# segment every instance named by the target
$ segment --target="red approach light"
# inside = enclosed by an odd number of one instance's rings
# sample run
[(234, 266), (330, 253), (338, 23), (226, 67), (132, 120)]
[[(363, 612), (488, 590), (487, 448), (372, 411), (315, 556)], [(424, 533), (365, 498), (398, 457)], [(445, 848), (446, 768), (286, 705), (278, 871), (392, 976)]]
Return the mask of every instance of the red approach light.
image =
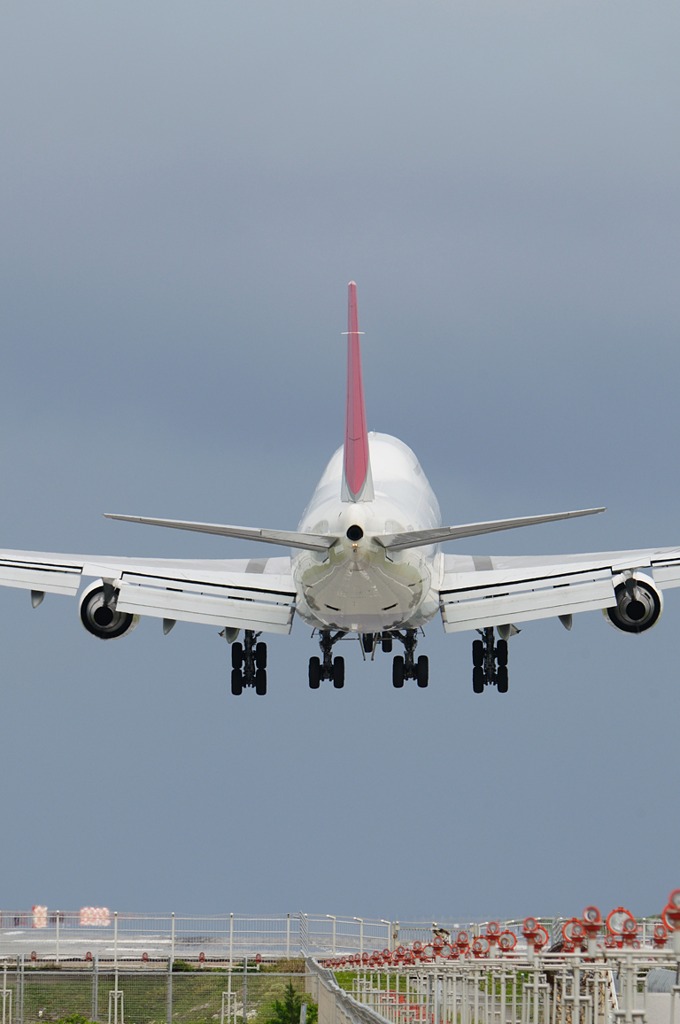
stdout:
[(502, 952), (510, 952), (515, 949), (517, 942), (517, 937), (512, 931), (507, 930), (500, 933), (498, 940), (499, 947)]
[(631, 912), (626, 908), (620, 906), (611, 911), (608, 915), (605, 922), (608, 934), (616, 936), (623, 936), (624, 928), (624, 922), (627, 920), (635, 920)]
[(589, 906), (584, 909), (582, 917), (584, 929), (589, 940), (594, 940), (601, 928), (603, 923), (599, 909), (595, 906)]
[(524, 919), (522, 929), (523, 935), (530, 941), (537, 932), (540, 926), (537, 920), (533, 917), (528, 917)]
[(664, 921), (671, 931), (680, 930), (680, 889), (675, 889), (670, 894), (662, 915)]
[(564, 941), (572, 944), (572, 946), (579, 945), (585, 937), (585, 929), (582, 921), (577, 918), (571, 918), (562, 925), (562, 934)]

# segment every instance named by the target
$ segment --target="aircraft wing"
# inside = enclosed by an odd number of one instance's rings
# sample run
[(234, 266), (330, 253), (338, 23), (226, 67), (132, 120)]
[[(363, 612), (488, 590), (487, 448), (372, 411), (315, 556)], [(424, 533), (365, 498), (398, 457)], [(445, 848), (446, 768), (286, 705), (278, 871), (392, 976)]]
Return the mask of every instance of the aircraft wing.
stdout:
[(0, 549), (0, 585), (30, 590), (35, 607), (47, 592), (75, 597), (84, 578), (99, 578), (112, 585), (117, 594), (116, 609), (120, 612), (241, 629), (287, 634), (291, 631), (296, 597), (289, 557), (259, 558), (228, 560), (143, 559), (100, 556), (66, 555), (49, 553)]
[(680, 547), (599, 553), (525, 557), (444, 555), (440, 595), (440, 610), (446, 632), (478, 629), (549, 617), (568, 616), (581, 611), (610, 608), (616, 606), (615, 587), (618, 577), (638, 571), (651, 578), (659, 590), (680, 586)]

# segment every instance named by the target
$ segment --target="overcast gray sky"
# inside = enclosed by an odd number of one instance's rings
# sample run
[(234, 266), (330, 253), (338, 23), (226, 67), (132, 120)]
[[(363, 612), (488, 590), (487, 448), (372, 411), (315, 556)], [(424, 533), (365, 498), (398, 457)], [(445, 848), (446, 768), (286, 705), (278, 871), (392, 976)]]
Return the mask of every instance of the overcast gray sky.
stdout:
[[(3, 546), (69, 552), (224, 557), (253, 553), (237, 542), (106, 522), (104, 510), (293, 529), (327, 459), (342, 439), (346, 282), (358, 281), (369, 427), (399, 435), (417, 452), (450, 523), (607, 504), (607, 515), (468, 542), (463, 551), (533, 553), (680, 544), (679, 426), (680, 10), (675, 0), (360, 0), (37, 2), (6, 0), (0, 12), (2, 402), (0, 408)], [(316, 651), (303, 624), (270, 643), (269, 695), (230, 697), (228, 648), (213, 629), (180, 624), (167, 639), (152, 619), (119, 644), (99, 643), (79, 627), (76, 603), (53, 596), (34, 612), (25, 593), (3, 590), (0, 772), (3, 779), (0, 905), (209, 913), (305, 911), (405, 919), (576, 914), (588, 903), (654, 913), (679, 882), (678, 751), (680, 595), (670, 592), (660, 626), (639, 639), (618, 634), (596, 613), (577, 618), (570, 635), (556, 621), (529, 624), (511, 644), (509, 695), (472, 695), (469, 635), (446, 637), (436, 620), (420, 648), (430, 655), (430, 688), (393, 691), (388, 657), (363, 665), (357, 645), (348, 646), (346, 689), (307, 690), (307, 659)]]

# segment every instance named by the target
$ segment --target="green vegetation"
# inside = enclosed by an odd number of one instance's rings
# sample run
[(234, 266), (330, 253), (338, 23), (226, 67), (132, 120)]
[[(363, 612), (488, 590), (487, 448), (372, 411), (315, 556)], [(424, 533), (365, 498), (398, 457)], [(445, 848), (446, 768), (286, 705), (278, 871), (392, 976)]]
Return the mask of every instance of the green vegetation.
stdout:
[[(219, 1020), (224, 1006), (225, 1020), (232, 1024), (244, 1024), (244, 1009), (247, 1024), (299, 1024), (300, 1005), (307, 1002), (307, 1024), (316, 1024), (316, 1006), (304, 994), (304, 974), (299, 971), (283, 974), (276, 970), (248, 971), (244, 1008), (243, 971), (236, 970), (231, 973), (221, 966), (183, 962), (177, 972), (169, 975), (166, 967), (146, 966), (120, 972), (118, 979), (119, 1009), (124, 1008), (124, 1020), (136, 1024), (166, 1024), (170, 996), (172, 1008), (172, 1024), (213, 1024)], [(25, 970), (23, 984), (24, 1024), (101, 1024), (109, 1019), (109, 1004), (116, 986), (114, 972), (90, 969), (47, 971)], [(7, 986), (12, 992), (13, 1005), (18, 1005), (20, 979), (17, 971), (7, 971)], [(288, 1019), (297, 1010), (294, 1022)]]
[[(376, 971), (372, 976), (372, 984), (376, 990), (389, 990), (393, 992), (406, 993), (408, 989), (408, 976), (405, 974), (399, 974)], [(348, 992), (351, 993), (357, 977), (357, 971), (334, 971), (334, 977), (339, 987)]]
[(266, 1020), (266, 1024), (299, 1024), (302, 1005), (306, 1003), (307, 1007), (306, 1014), (307, 1024), (316, 1024), (318, 1013), (318, 1007), (306, 994), (295, 990), (291, 980), (286, 986), (283, 998), (274, 1000)]

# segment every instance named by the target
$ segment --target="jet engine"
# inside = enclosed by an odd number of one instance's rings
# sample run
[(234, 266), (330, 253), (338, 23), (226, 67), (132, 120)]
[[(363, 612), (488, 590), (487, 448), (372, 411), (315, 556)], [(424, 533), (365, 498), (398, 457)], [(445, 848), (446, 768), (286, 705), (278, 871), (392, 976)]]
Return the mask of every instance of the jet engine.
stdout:
[(637, 634), (646, 631), (657, 623), (663, 611), (663, 596), (651, 578), (641, 573), (635, 573), (629, 577), (620, 576), (615, 579), (615, 589), (616, 605), (603, 610), (603, 614), (614, 627), (624, 632)]
[(129, 613), (117, 612), (116, 607), (116, 591), (110, 585), (104, 584), (103, 580), (99, 579), (90, 584), (84, 591), (80, 600), (79, 611), (82, 624), (89, 633), (101, 639), (115, 639), (129, 634), (137, 625), (140, 618)]

